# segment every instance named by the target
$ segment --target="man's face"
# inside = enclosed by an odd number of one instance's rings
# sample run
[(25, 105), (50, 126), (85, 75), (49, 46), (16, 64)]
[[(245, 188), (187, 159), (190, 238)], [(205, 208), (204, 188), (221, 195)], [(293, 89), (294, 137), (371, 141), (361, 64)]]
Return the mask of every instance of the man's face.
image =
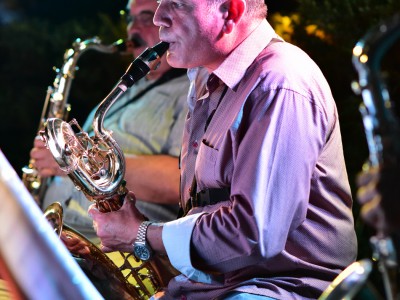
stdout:
[[(130, 0), (128, 4), (127, 23), (128, 21), (127, 30), (127, 35), (128, 39), (127, 44), (127, 50), (133, 53), (135, 57), (139, 56), (147, 47), (152, 47), (160, 41), (158, 32), (159, 28), (153, 24), (153, 20), (154, 14), (157, 8), (157, 2), (154, 0)], [(164, 57), (163, 61), (157, 71), (153, 71), (152, 74), (157, 73), (162, 73), (171, 67), (167, 65)]]
[(174, 67), (188, 68), (199, 66), (204, 66), (211, 70), (221, 63), (223, 55), (219, 50), (221, 45), (224, 41), (221, 37), (221, 30), (224, 23), (223, 15), (224, 11), (222, 7), (210, 9), (206, 0), (160, 0), (154, 19), (155, 24), (160, 27), (160, 39), (169, 43), (170, 45), (167, 55), (167, 60), (170, 65)]

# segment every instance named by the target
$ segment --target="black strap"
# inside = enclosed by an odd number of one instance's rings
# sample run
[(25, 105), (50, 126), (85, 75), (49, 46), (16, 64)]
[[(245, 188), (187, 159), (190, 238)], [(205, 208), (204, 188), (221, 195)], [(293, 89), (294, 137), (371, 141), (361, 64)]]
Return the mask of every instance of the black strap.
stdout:
[(167, 82), (173, 79), (181, 76), (185, 74), (186, 74), (187, 70), (186, 69), (176, 68), (171, 68), (171, 69), (167, 71), (157, 80), (148, 86), (143, 90), (137, 94), (128, 101), (110, 113), (109, 112), (106, 116), (107, 119), (113, 115), (130, 104), (136, 101), (146, 94), (147, 92), (157, 86)]
[(211, 188), (203, 190), (197, 193), (192, 191), (196, 191), (196, 180), (193, 180), (190, 195), (190, 199), (186, 203), (184, 208), (181, 207), (177, 217), (185, 216), (193, 207), (203, 207), (209, 205), (213, 205), (220, 202), (230, 199), (230, 193), (231, 191), (230, 186), (221, 188)]

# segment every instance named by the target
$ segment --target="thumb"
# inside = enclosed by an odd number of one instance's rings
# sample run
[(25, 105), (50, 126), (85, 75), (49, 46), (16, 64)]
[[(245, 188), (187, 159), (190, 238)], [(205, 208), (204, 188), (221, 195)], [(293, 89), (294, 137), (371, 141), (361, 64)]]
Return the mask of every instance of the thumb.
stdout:
[(94, 203), (90, 205), (88, 209), (88, 213), (89, 217), (90, 217), (95, 220), (98, 215), (102, 213), (98, 210), (98, 209), (95, 203)]

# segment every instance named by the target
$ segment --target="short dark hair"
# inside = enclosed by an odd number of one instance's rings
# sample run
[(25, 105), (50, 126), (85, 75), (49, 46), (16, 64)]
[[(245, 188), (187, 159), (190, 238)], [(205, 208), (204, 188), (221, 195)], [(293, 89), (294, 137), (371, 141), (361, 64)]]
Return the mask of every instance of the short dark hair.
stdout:
[(264, 1), (265, 0), (246, 0), (248, 9), (248, 14), (252, 17), (259, 19), (263, 19), (267, 17), (267, 6)]

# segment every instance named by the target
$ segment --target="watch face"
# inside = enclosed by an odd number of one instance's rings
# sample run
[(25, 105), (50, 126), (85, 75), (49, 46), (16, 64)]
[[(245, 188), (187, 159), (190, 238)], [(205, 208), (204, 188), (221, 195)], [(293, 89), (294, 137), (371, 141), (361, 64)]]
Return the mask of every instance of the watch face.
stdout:
[(149, 248), (145, 246), (141, 245), (135, 245), (134, 248), (134, 252), (136, 257), (141, 260), (144, 261), (146, 261), (150, 259), (151, 254)]

